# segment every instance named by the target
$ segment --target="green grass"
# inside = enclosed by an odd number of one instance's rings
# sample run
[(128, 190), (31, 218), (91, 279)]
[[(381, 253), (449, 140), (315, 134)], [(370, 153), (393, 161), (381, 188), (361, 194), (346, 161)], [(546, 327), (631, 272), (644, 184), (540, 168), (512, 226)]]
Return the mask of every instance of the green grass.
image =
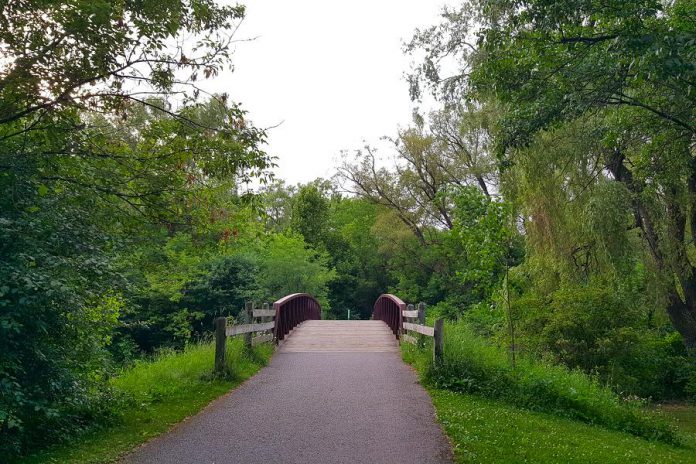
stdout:
[(686, 433), (690, 437), (696, 440), (696, 405), (681, 403), (676, 404), (672, 404), (658, 405), (655, 409), (666, 417), (681, 431)]
[(213, 378), (211, 374), (214, 354), (213, 345), (208, 343), (192, 346), (180, 353), (171, 352), (161, 354), (151, 361), (138, 363), (133, 367), (126, 370), (112, 380), (113, 387), (124, 395), (124, 401), (117, 421), (79, 437), (67, 444), (47, 450), (21, 460), (20, 464), (57, 463), (68, 463), (79, 464), (112, 462), (125, 453), (151, 438), (164, 432), (185, 418), (198, 412), (210, 402), (255, 374), (269, 360), (274, 348), (267, 344), (256, 347), (252, 353), (245, 353), (242, 338), (229, 338), (227, 354), (229, 375), (224, 378)]
[[(438, 419), (450, 439), (457, 463), (632, 463), (687, 463), (696, 464), (696, 407), (682, 404), (666, 405), (646, 409), (638, 404), (625, 402), (587, 376), (556, 366), (524, 360), (518, 366), (514, 376), (510, 375), (509, 362), (505, 353), (457, 326), (445, 328), (445, 361), (442, 367), (433, 367), (431, 343), (421, 350), (408, 344), (401, 345), (404, 360), (415, 367), (433, 400)], [(631, 426), (640, 419), (641, 432), (647, 432), (653, 423), (659, 431), (669, 428), (672, 439), (665, 441), (655, 434), (637, 433), (635, 428), (623, 429), (620, 422), (626, 418)]]
[[(530, 411), (500, 402), (472, 395), (436, 389), (429, 389), (439, 420), (450, 439), (457, 463), (580, 463), (625, 464), (658, 463), (663, 464), (696, 463), (696, 431), (683, 429), (684, 445), (679, 447), (655, 441), (650, 441), (624, 433), (582, 423), (578, 421), (554, 416), (550, 414)], [(696, 417), (696, 407), (683, 409), (684, 416), (689, 417), (692, 425)]]
[(516, 368), (512, 368), (506, 352), (474, 333), (463, 323), (446, 325), (444, 359), (435, 369), (429, 361), (429, 355), (409, 347), (404, 350), (405, 359), (418, 365), (426, 384), (432, 387), (476, 395), (505, 402), (511, 405), (604, 427), (611, 430), (626, 432), (641, 437), (678, 445), (679, 439), (675, 429), (665, 420), (644, 410), (639, 402), (622, 400), (610, 388), (600, 385), (598, 381), (578, 371), (571, 371), (564, 367), (531, 359), (518, 358)]

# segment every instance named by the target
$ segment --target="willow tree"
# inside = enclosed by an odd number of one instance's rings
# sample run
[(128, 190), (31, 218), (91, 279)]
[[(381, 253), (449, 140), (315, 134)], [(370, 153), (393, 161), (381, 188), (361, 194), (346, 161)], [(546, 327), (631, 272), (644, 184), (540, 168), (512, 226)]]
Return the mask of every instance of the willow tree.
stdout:
[[(426, 58), (411, 80), (416, 94), (424, 82), (450, 98), (497, 99), (506, 110), (500, 122), (497, 153), (503, 165), (515, 163), (513, 156), (534, 151), (520, 151), (543, 132), (593, 115), (602, 129), (598, 147), (584, 151), (588, 164), (596, 161), (599, 176), (617, 183), (626, 195), (633, 222), (630, 226), (638, 231), (648, 254), (663, 282), (667, 313), (688, 348), (696, 349), (696, 264), (693, 257), (696, 234), (696, 163), (695, 159), (696, 121), (696, 5), (693, 0), (662, 1), (640, 0), (603, 2), (576, 0), (553, 2), (535, 0), (488, 2), (475, 0), (464, 2), (460, 9), (446, 11), (442, 24), (418, 33), (409, 48), (426, 50)], [(453, 57), (458, 65), (455, 72), (445, 75), (445, 68), (438, 65), (445, 56)]]

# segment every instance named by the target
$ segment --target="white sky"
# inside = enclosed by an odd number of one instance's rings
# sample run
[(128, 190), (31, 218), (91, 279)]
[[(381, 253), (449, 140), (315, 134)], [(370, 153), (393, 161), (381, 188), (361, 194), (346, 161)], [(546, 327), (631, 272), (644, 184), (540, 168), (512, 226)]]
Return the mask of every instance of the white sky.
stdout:
[(410, 124), (412, 107), (404, 74), (409, 68), (410, 58), (402, 53), (402, 42), (410, 39), (417, 26), (423, 28), (438, 22), (438, 15), (447, 0), (357, 0), (349, 1), (305, 0), (241, 0), (247, 7), (247, 16), (235, 37), (240, 38), (259, 37), (253, 42), (238, 43), (233, 59), (236, 69), (234, 73), (221, 76), (211, 83), (211, 90), (228, 92), (232, 100), (241, 102), (255, 125), (261, 127), (280, 126), (269, 131), (267, 151), (278, 158), (277, 176), (293, 184), (332, 175), (341, 150), (361, 148), (364, 140), (374, 144), (382, 135), (394, 135), (398, 127)]

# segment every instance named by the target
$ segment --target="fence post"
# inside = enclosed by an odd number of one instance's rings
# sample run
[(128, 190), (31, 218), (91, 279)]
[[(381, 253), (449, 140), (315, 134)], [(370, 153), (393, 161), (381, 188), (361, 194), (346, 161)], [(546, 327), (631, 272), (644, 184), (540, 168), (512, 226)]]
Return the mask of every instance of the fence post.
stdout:
[[(266, 316), (261, 319), (261, 322), (266, 323), (266, 322), (270, 322), (274, 320), (274, 319), (275, 318)], [(268, 304), (267, 302), (262, 304), (262, 309), (265, 310), (269, 310), (269, 302)], [(270, 333), (272, 334), (274, 333), (272, 329)], [(273, 340), (274, 339), (270, 340), (273, 341)]]
[[(426, 306), (424, 302), (419, 302), (417, 308), (418, 314), (417, 318), (420, 325), (425, 325), (425, 308)], [(418, 346), (421, 348), (425, 346), (426, 342), (426, 337), (420, 333), (418, 336)]]
[(443, 356), (443, 335), (444, 323), (443, 319), (439, 319), (435, 321), (434, 330), (434, 362), (437, 364), (441, 363)]
[(418, 316), (419, 324), (424, 325), (425, 325), (425, 310), (426, 306), (425, 303), (421, 302), (418, 305)]
[[(404, 337), (406, 337), (405, 340), (409, 339), (414, 338), (413, 335), (404, 328), (402, 328), (401, 333), (399, 339), (399, 345)], [(413, 318), (409, 317), (403, 317), (402, 322), (406, 322), (410, 323), (414, 322)], [(406, 307), (406, 311), (412, 311), (415, 309), (413, 304), (408, 304)], [(418, 336), (417, 334), (416, 337)]]
[[(246, 301), (245, 306), (245, 321), (248, 325), (253, 323), (253, 305), (254, 305), (253, 301)], [(253, 333), (249, 332), (244, 334), (244, 343), (247, 348), (250, 349), (252, 345), (252, 341)]]
[[(413, 304), (408, 304), (406, 309), (408, 310), (406, 311), (411, 311), (415, 310), (415, 308)], [(413, 322), (415, 321), (411, 318), (408, 318), (407, 322)]]
[(215, 373), (224, 373), (226, 366), (226, 331), (227, 321), (226, 317), (219, 317), (215, 319), (215, 336), (216, 340), (215, 349), (215, 362), (214, 369)]

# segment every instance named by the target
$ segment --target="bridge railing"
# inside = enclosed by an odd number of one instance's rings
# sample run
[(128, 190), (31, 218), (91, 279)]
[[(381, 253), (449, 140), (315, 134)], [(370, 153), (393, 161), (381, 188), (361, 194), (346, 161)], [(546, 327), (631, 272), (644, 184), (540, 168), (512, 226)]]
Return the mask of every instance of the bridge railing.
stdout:
[(289, 295), (273, 303), (273, 308), (269, 310), (269, 306), (266, 302), (262, 308), (253, 308), (253, 302), (247, 302), (241, 318), (243, 324), (237, 324), (229, 325), (227, 317), (220, 317), (215, 320), (215, 337), (216, 341), (215, 354), (215, 372), (224, 372), (226, 364), (226, 338), (243, 334), (245, 338), (245, 346), (249, 348), (261, 343), (281, 340), (296, 326), (305, 320), (321, 318), (321, 307), (317, 300), (308, 294), (299, 293)]
[(424, 346), (424, 336), (433, 338), (433, 358), (436, 363), (442, 360), (444, 345), (444, 321), (440, 319), (436, 320), (434, 327), (427, 326), (425, 316), (425, 304), (420, 302), (417, 309), (412, 305), (407, 305), (399, 298), (391, 294), (382, 294), (375, 303), (373, 313), (373, 319), (384, 321), (390, 328), (398, 339), (421, 347)]
[(372, 318), (376, 320), (382, 320), (388, 325), (397, 338), (399, 338), (403, 328), (403, 318), (402, 313), (407, 307), (403, 301), (394, 295), (390, 294), (381, 294), (375, 302), (373, 309), (373, 314)]
[(307, 320), (316, 320), (321, 319), (321, 307), (318, 301), (310, 295), (305, 293), (297, 293), (286, 296), (277, 301), (272, 305), (275, 312), (275, 337), (277, 341), (283, 340), (288, 333), (297, 325)]

